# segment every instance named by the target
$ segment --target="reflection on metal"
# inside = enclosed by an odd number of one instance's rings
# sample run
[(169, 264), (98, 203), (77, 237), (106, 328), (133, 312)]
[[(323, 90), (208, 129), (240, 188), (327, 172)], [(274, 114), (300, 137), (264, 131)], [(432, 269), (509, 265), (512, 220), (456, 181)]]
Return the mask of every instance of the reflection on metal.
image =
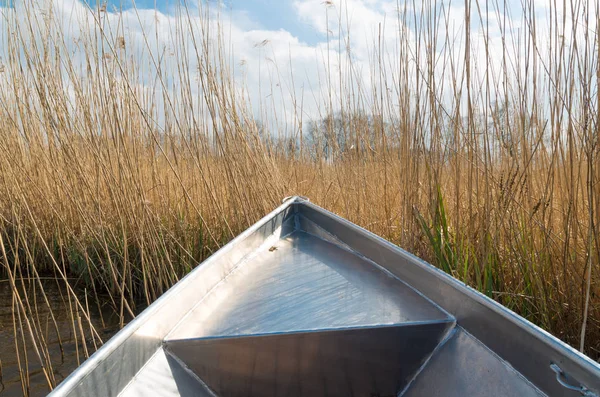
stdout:
[(440, 341), (452, 323), (448, 321), (396, 326), (276, 334), (255, 336), (189, 339), (164, 342), (168, 353), (178, 357), (218, 395), (229, 396), (329, 396), (333, 397), (360, 396), (393, 396), (406, 385)]
[(219, 336), (232, 336), (351, 327), (361, 327), (448, 319), (449, 315), (409, 287), (390, 275), (379, 270), (366, 260), (327, 242), (301, 231), (294, 231), (259, 253), (227, 277), (227, 282), (218, 287), (187, 315), (167, 338), (174, 339)]
[(120, 396), (125, 397), (148, 396), (155, 395), (165, 397), (173, 397), (177, 396), (186, 397), (210, 397), (214, 395), (206, 385), (194, 374), (190, 371), (176, 358), (165, 353), (164, 349), (159, 349), (148, 361), (143, 368), (122, 392)]
[(442, 345), (416, 377), (403, 395), (407, 397), (424, 396), (434, 397), (449, 396), (505, 396), (536, 397), (544, 395), (533, 385), (478, 341), (458, 326), (452, 336)]
[(298, 197), (292, 198), (208, 259), (139, 316), (99, 350), (53, 392), (53, 396), (276, 396), (530, 396), (596, 396), (600, 388), (600, 369), (598, 365), (530, 323), (435, 268), (374, 235)]

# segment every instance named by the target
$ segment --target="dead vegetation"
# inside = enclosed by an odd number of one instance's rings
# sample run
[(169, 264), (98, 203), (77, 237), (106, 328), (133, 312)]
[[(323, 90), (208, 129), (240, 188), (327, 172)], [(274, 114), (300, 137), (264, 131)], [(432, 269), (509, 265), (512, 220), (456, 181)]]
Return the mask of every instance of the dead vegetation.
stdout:
[[(0, 277), (10, 283), (12, 299), (1, 304), (12, 308), (15, 348), (23, 394), (30, 394), (30, 368), (40, 368), (48, 390), (59, 382), (52, 365), (61, 359), (48, 351), (48, 338), (74, 338), (78, 357), (85, 358), (104, 342), (90, 320), (91, 306), (102, 313), (109, 304), (123, 325), (210, 254), (275, 207), (284, 196), (299, 194), (428, 260), (595, 358), (600, 357), (600, 286), (599, 282), (600, 160), (598, 33), (590, 27), (600, 14), (578, 0), (565, 12), (577, 23), (572, 26), (554, 16), (546, 39), (538, 39), (535, 25), (514, 35), (491, 38), (481, 22), (477, 33), (469, 31), (487, 12), (507, 13), (502, 4), (467, 0), (460, 42), (454, 34), (445, 2), (426, 4), (423, 12), (398, 4), (398, 25), (410, 26), (417, 18), (432, 19), (416, 30), (416, 39), (400, 30), (391, 56), (379, 37), (374, 39), (370, 91), (352, 69), (350, 39), (338, 53), (351, 60), (329, 74), (331, 90), (319, 103), (320, 118), (308, 120), (299, 97), (294, 97), (294, 120), (283, 123), (270, 103), (252, 104), (238, 90), (228, 45), (217, 39), (224, 34), (211, 12), (201, 10), (196, 17), (185, 7), (178, 8), (179, 33), (171, 33), (173, 58), (154, 50), (150, 33), (136, 49), (123, 31), (122, 14), (114, 14), (111, 26), (105, 6), (89, 10), (90, 29), (84, 29), (74, 51), (50, 10), (39, 16), (33, 0), (24, 0), (20, 15), (4, 10), (3, 35), (7, 53), (0, 66)], [(522, 54), (492, 54), (485, 44), (489, 69), (477, 70), (471, 63), (470, 39), (483, 32), (484, 43), (516, 40)], [(47, 301), (41, 278), (52, 276), (65, 292), (62, 301), (70, 317), (71, 331), (61, 336)], [(533, 22), (534, 2), (525, 1), (522, 20)], [(343, 16), (343, 6), (328, 2), (325, 12)], [(252, 105), (271, 119), (258, 124)]]

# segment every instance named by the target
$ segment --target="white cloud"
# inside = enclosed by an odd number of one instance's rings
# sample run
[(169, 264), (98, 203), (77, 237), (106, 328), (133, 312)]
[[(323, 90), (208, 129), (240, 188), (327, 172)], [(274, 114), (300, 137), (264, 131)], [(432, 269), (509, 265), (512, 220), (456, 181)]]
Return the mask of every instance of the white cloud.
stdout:
[[(239, 92), (250, 98), (256, 118), (276, 117), (282, 126), (294, 124), (300, 102), (303, 107), (303, 117), (320, 117), (327, 110), (331, 99), (333, 110), (348, 103), (347, 94), (359, 96), (367, 108), (373, 105), (382, 81), (391, 93), (416, 89), (417, 81), (423, 91), (432, 83), (426, 77), (432, 74), (437, 97), (447, 106), (454, 104), (455, 92), (466, 89), (463, 71), (465, 56), (465, 11), (463, 3), (433, 2), (430, 6), (386, 0), (332, 0), (294, 0), (293, 6), (298, 18), (329, 39), (311, 46), (285, 30), (264, 30), (242, 10), (229, 11), (214, 8), (207, 23), (193, 7), (188, 14), (175, 8), (166, 13), (150, 10), (127, 10), (120, 14), (110, 10), (98, 13), (76, 0), (55, 0), (33, 4), (37, 11), (29, 13), (41, 27), (51, 14), (55, 30), (61, 30), (65, 50), (70, 53), (74, 64), (86, 65), (86, 50), (81, 43), (94, 41), (103, 25), (105, 53), (124, 62), (135, 61), (140, 69), (135, 85), (142, 93), (154, 93), (157, 103), (162, 103), (161, 87), (156, 82), (156, 62), (161, 59), (161, 69), (170, 73), (164, 79), (175, 99), (182, 81), (176, 67), (195, 71), (206, 54), (197, 54), (194, 45), (203, 47), (203, 29), (213, 30), (207, 46), (218, 47), (217, 32), (222, 34), (224, 54), (230, 62)], [(539, 68), (552, 64), (549, 53), (550, 29), (548, 0), (536, 0), (536, 52), (526, 48), (530, 21), (524, 20), (521, 1), (511, 0), (507, 17), (502, 9), (479, 10), (474, 1), (471, 10), (470, 60), (474, 88), (485, 87), (486, 70), (490, 74), (491, 90), (502, 86), (504, 62), (515, 76), (524, 72), (526, 62), (535, 52), (540, 58)], [(24, 20), (26, 13), (14, 13), (32, 0), (17, 4), (17, 10), (3, 9), (0, 28), (3, 33), (0, 55), (6, 60), (7, 20)], [(559, 31), (570, 38), (573, 28), (580, 37), (584, 33), (569, 17)], [(190, 90), (201, 107), (201, 90), (195, 81)], [(126, 51), (114, 48), (118, 37), (125, 38)], [(398, 107), (397, 95), (390, 95), (391, 109)], [(34, 40), (41, 42), (45, 34), (42, 30)], [(380, 44), (384, 52), (380, 58), (377, 51)], [(595, 29), (595, 21), (591, 21), (588, 28)], [(399, 80), (409, 78), (401, 88)], [(378, 68), (380, 59), (384, 66), (383, 71)], [(86, 69), (81, 68), (82, 79)]]

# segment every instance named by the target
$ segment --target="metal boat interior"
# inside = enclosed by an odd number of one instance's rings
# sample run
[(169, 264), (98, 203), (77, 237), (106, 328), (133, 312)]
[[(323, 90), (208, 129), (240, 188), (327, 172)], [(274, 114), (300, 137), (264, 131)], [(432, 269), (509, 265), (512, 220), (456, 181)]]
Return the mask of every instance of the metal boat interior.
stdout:
[(116, 335), (55, 389), (52, 396), (333, 396), (385, 397), (390, 396), (597, 396), (600, 389), (600, 366), (524, 319), (421, 260), (369, 232), (301, 198), (293, 197), (206, 260)]

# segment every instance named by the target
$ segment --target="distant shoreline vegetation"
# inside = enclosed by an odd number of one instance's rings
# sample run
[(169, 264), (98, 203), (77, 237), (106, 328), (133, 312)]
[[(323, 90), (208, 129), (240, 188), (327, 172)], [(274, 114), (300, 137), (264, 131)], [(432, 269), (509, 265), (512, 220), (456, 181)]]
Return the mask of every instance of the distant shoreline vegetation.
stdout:
[[(248, 48), (233, 48), (231, 19), (221, 8), (177, 5), (169, 15), (147, 10), (113, 11), (76, 2), (71, 15), (59, 4), (41, 6), (34, 0), (25, 0), (0, 10), (0, 282), (10, 284), (8, 295), (0, 304), (10, 315), (1, 325), (12, 334), (14, 355), (0, 358), (0, 366), (9, 365), (22, 394), (36, 394), (53, 387), (62, 379), (56, 372), (66, 340), (75, 348), (78, 363), (102, 344), (102, 323), (92, 313), (112, 312), (121, 327), (207, 257), (291, 195), (299, 194), (420, 256), (596, 359), (600, 358), (600, 104), (598, 100), (600, 10), (590, 2), (571, 0), (564, 10), (526, 0), (518, 13), (495, 3), (429, 1), (418, 8), (396, 1), (388, 20), (372, 25), (366, 61), (357, 55), (360, 37), (355, 40), (346, 3), (323, 2), (326, 39), (313, 59), (300, 42), (291, 44), (300, 55), (300, 66), (275, 51), (268, 38)], [(56, 281), (61, 304), (50, 303), (43, 288), (49, 277)], [(318, 80), (309, 85), (304, 68), (313, 68)], [(255, 59), (237, 62), (238, 55), (257, 54)]]

